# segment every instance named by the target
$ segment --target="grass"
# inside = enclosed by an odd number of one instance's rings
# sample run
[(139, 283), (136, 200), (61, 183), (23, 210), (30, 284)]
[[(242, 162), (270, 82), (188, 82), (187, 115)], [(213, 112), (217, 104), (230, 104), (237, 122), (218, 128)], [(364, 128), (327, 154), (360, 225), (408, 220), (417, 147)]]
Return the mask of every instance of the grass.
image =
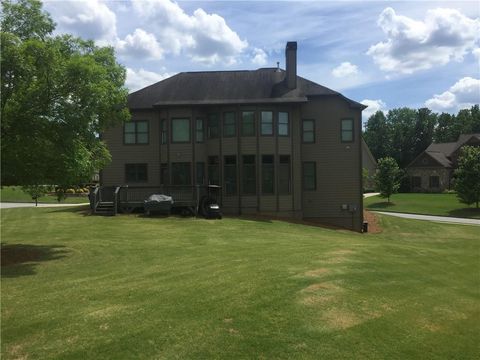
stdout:
[(184, 218), (146, 218), (134, 215), (111, 217), (89, 216), (76, 209), (24, 208), (2, 210), (2, 270), (1, 345), (2, 359), (87, 359), (319, 359), (475, 359), (479, 357), (479, 247), (478, 227), (441, 224), (386, 217), (379, 218), (384, 230), (381, 234), (361, 234), (283, 222), (228, 218), (220, 221)]
[(474, 205), (470, 206), (461, 203), (455, 194), (437, 194), (415, 193), (398, 193), (390, 197), (390, 205), (386, 199), (375, 196), (364, 199), (364, 207), (371, 210), (398, 212), (444, 216), (473, 218), (480, 218), (480, 209), (476, 209)]
[[(25, 193), (19, 186), (3, 186), (0, 191), (0, 197), (2, 202), (17, 202), (34, 203), (34, 201), (29, 194)], [(84, 203), (88, 202), (88, 196), (80, 196), (78, 197), (68, 197), (60, 202), (61, 203), (71, 204)], [(57, 197), (52, 195), (46, 195), (46, 196), (39, 198), (39, 203), (58, 203)]]

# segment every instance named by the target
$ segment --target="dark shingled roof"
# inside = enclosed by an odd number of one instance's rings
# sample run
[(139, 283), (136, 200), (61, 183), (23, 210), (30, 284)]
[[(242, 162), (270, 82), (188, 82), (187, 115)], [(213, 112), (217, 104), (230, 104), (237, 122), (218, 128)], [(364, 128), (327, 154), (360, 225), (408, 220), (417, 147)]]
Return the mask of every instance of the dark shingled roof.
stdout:
[[(424, 152), (431, 157), (441, 165), (445, 167), (450, 168), (452, 165), (450, 158), (452, 154), (466, 143), (471, 139), (474, 138), (480, 142), (480, 134), (461, 134), (456, 142), (442, 143), (432, 143)], [(407, 167), (414, 163), (418, 157), (422, 155), (422, 153), (410, 163)]]
[(306, 102), (311, 96), (339, 96), (346, 100), (352, 107), (364, 109), (366, 106), (345, 97), (339, 93), (313, 82), (297, 76), (297, 88), (293, 90), (287, 89), (284, 83), (285, 71), (274, 68), (263, 68), (252, 71), (222, 71), (200, 72), (183, 72), (132, 93), (128, 97), (128, 106), (132, 109), (148, 109), (155, 106), (178, 105), (227, 104), (271, 103)]

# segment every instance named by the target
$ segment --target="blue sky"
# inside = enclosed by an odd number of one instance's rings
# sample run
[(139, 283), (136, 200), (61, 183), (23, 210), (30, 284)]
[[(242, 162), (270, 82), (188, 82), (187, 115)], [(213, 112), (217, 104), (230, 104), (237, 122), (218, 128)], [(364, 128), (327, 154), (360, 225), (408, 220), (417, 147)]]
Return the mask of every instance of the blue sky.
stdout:
[(287, 41), (298, 41), (298, 74), (304, 77), (338, 91), (351, 98), (369, 105), (366, 116), (378, 109), (386, 110), (401, 106), (418, 107), (427, 106), (436, 111), (455, 112), (480, 101), (480, 7), (477, 1), (306, 1), (193, 1), (147, 0), (117, 1), (88, 0), (68, 1), (46, 1), (45, 6), (57, 24), (57, 33), (66, 32), (93, 39), (100, 45), (109, 45), (115, 47), (118, 59), (127, 69), (127, 86), (133, 91), (179, 72), (190, 71), (251, 69), (276, 66), (277, 60), (284, 69), (284, 49)]

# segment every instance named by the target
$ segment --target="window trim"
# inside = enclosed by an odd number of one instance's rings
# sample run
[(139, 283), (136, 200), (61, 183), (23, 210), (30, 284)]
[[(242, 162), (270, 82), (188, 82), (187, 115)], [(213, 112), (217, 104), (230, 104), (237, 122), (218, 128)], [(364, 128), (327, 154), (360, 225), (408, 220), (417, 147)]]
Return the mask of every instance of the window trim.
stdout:
[(166, 145), (168, 142), (167, 120), (168, 119), (162, 118), (160, 121), (160, 145)]
[[(147, 183), (148, 181), (148, 163), (125, 163), (124, 166), (124, 173), (125, 183)], [(127, 166), (131, 165), (137, 166), (141, 165), (144, 165), (146, 170), (146, 179), (144, 180), (128, 180), (127, 175)]]
[[(353, 118), (342, 118), (340, 122), (340, 137), (341, 143), (351, 143), (355, 142), (355, 123)], [(351, 121), (352, 125), (351, 134), (352, 132), (352, 139), (350, 140), (343, 140), (343, 131), (344, 133), (343, 126), (343, 121), (345, 121), (346, 120)], [(349, 130), (344, 130), (347, 131), (351, 131)]]
[[(302, 164), (302, 190), (303, 192), (308, 191), (316, 191), (317, 189), (317, 182), (316, 161), (303, 161)], [(313, 188), (309, 188), (307, 189), (305, 185), (305, 165), (308, 164), (313, 164), (314, 166), (314, 186)]]
[[(301, 136), (302, 144), (315, 144), (316, 142), (316, 123), (315, 119), (307, 118), (303, 119), (302, 120), (302, 129)], [(308, 131), (313, 133), (313, 140), (311, 141), (305, 141), (304, 136), (305, 132), (304, 125), (305, 121), (312, 121), (313, 123), (313, 130), (309, 130)]]
[[(150, 135), (150, 121), (145, 119), (140, 119), (136, 120), (133, 120), (127, 121), (123, 123), (123, 129), (122, 133), (123, 139), (123, 145), (129, 146), (134, 145), (134, 146), (139, 145), (149, 145)], [(145, 122), (147, 125), (147, 133), (146, 131), (147, 137), (147, 142), (145, 143), (138, 143), (137, 140), (137, 133), (138, 135), (137, 128), (137, 123), (139, 122)], [(125, 140), (125, 133), (126, 135), (125, 128), (125, 124), (127, 124), (128, 123), (134, 123), (135, 125), (135, 142), (133, 143), (126, 143)]]
[[(278, 111), (277, 114), (277, 127), (276, 125), (277, 132), (277, 136), (282, 137), (289, 137), (290, 135), (290, 112), (288, 111)], [(280, 134), (280, 113), (286, 113), (287, 115), (287, 134), (285, 135)]]
[[(176, 117), (170, 119), (170, 138), (171, 144), (187, 144), (191, 143), (192, 139), (191, 128), (191, 118), (189, 117)], [(173, 138), (173, 132), (174, 134), (173, 127), (173, 121), (176, 120), (188, 120), (188, 128), (189, 140), (187, 141), (174, 141)]]
[[(275, 135), (275, 112), (272, 110), (260, 110), (259, 113), (259, 127), (260, 127), (259, 131), (259, 135), (262, 137), (274, 137)], [(272, 129), (271, 134), (263, 134), (262, 129), (262, 113), (264, 112), (270, 112), (272, 115), (272, 124), (271, 122)]]

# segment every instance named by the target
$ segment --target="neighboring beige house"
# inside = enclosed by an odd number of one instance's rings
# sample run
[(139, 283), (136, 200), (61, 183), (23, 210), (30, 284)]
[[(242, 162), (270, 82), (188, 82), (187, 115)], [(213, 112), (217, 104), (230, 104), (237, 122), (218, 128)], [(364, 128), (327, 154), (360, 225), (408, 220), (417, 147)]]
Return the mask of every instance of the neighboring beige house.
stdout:
[(418, 192), (440, 192), (452, 188), (452, 180), (453, 172), (457, 165), (458, 158), (461, 152), (461, 148), (466, 145), (475, 146), (480, 146), (480, 134), (461, 134), (456, 142), (446, 143), (433, 143), (423, 152), (412, 161), (407, 167), (407, 173), (410, 178), (411, 191)]
[(361, 113), (365, 106), (329, 89), (297, 75), (297, 42), (288, 42), (286, 48), (286, 69), (266, 68), (250, 71), (183, 72), (130, 94), (128, 101), (133, 120), (102, 134), (112, 155), (112, 163), (102, 170), (101, 183), (105, 186), (139, 186), (220, 184), (223, 191), (223, 212), (233, 214), (263, 214), (310, 219), (360, 231), (363, 223)]
[(362, 163), (363, 169), (367, 170), (368, 174), (368, 177), (366, 181), (364, 180), (363, 188), (366, 190), (374, 190), (374, 181), (373, 177), (374, 177), (377, 166), (377, 162), (375, 159), (368, 146), (362, 136)]

